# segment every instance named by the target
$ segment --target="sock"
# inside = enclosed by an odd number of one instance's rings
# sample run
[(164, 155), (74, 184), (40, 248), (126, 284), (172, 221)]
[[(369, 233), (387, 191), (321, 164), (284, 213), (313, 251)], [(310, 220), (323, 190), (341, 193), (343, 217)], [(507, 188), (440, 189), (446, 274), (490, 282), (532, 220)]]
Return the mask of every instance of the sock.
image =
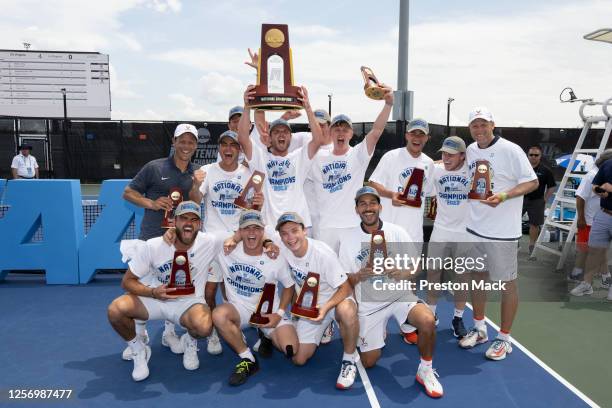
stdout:
[(484, 317), (480, 319), (474, 317), (474, 326), (479, 330), (486, 332), (486, 323), (485, 325)]
[(603, 274), (602, 275), (602, 279), (606, 279), (611, 277), (611, 276), (610, 272), (608, 272)]
[(139, 336), (144, 336), (146, 331), (146, 322), (144, 321), (139, 320), (135, 320), (135, 327), (136, 335)]
[(454, 311), (454, 317), (461, 318), (463, 317), (464, 309), (459, 309), (455, 308)]
[(505, 332), (501, 330), (498, 333), (497, 338), (506, 341), (510, 341), (510, 334), (509, 332)]
[(427, 358), (421, 357), (420, 359), (420, 363), (419, 367), (432, 367), (432, 358)]
[(574, 268), (571, 273), (571, 276), (575, 276), (579, 275), (583, 273), (583, 269), (581, 268)]
[(251, 348), (247, 348), (246, 350), (241, 353), (239, 353), (239, 357), (242, 359), (246, 358), (253, 362), (255, 362), (255, 358), (250, 349)]
[(349, 361), (353, 363), (357, 362), (356, 361), (356, 352), (350, 353), (348, 353), (344, 352), (343, 355), (342, 360), (345, 361)]
[(141, 340), (139, 336), (137, 335), (132, 340), (128, 341), (127, 342), (128, 345), (134, 353), (138, 353), (139, 352), (144, 348), (144, 344)]
[(437, 304), (432, 304), (434, 305), (428, 305), (428, 306), (434, 315), (436, 314)]
[(174, 323), (171, 322), (166, 320), (165, 323), (164, 333), (165, 332), (173, 332), (175, 331), (175, 327)]

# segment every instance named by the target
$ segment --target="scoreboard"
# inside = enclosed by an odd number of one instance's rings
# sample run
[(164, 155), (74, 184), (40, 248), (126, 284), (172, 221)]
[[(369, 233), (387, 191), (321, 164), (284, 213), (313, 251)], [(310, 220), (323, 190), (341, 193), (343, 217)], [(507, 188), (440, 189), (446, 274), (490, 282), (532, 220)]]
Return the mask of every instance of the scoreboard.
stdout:
[(66, 91), (67, 117), (71, 119), (110, 119), (111, 106), (109, 68), (109, 56), (104, 54), (91, 52), (35, 51), (15, 50), (0, 50), (0, 116), (51, 118), (64, 118), (63, 89)]

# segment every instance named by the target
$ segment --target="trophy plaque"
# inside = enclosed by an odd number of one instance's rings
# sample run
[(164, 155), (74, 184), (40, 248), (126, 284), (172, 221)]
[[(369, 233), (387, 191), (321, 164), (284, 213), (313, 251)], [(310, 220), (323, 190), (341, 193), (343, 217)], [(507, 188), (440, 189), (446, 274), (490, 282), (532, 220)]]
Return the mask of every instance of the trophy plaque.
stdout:
[(259, 300), (258, 305), (256, 311), (252, 314), (250, 318), (249, 323), (254, 326), (261, 326), (265, 325), (269, 323), (269, 318), (262, 316), (262, 314), (272, 314), (276, 285), (271, 283), (266, 283), (263, 288), (262, 294)]
[(311, 319), (317, 318), (319, 314), (319, 310), (317, 306), (320, 275), (317, 273), (309, 272), (306, 277), (296, 301), (292, 306), (291, 310), (291, 314), (299, 317), (303, 317)]
[(424, 178), (424, 170), (415, 166), (412, 171), (410, 176), (407, 181), (404, 187), (403, 191), (398, 198), (403, 204), (414, 207), (420, 208), (422, 204), (421, 195)]
[(288, 28), (287, 24), (262, 24), (261, 41), (261, 47), (259, 51), (259, 60), (257, 74), (257, 83), (253, 101), (249, 102), (250, 107), (259, 110), (295, 110), (303, 108), (302, 103), (299, 99), (298, 87), (294, 85), (291, 49), (289, 43)]
[(361, 68), (361, 72), (363, 76), (365, 84), (364, 87), (365, 94), (370, 98), (376, 100), (383, 100), (385, 93), (384, 89), (380, 85), (380, 83), (370, 68), (363, 66)]
[(253, 204), (253, 200), (254, 194), (262, 191), (263, 183), (265, 176), (262, 172), (255, 170), (243, 190), (239, 197), (234, 200), (234, 204), (239, 207), (246, 210), (251, 210), (261, 211), (261, 205), (257, 205)]
[(174, 295), (189, 295), (195, 293), (195, 288), (192, 283), (190, 273), (190, 268), (188, 259), (188, 255), (186, 251), (175, 251), (172, 266), (169, 284), (168, 283), (168, 288), (175, 288), (177, 289), (169, 294)]
[(485, 160), (480, 161), (476, 161), (476, 164), (472, 182), (472, 186), (470, 191), (468, 194), (468, 199), (485, 200), (493, 195), (491, 188), (490, 169), (489, 162)]
[(183, 201), (183, 197), (181, 189), (175, 187), (170, 190), (169, 198), (171, 199), (172, 203), (172, 210), (165, 210), (164, 217), (162, 223), (162, 228), (174, 228), (175, 224), (174, 225), (174, 220), (175, 216), (174, 213), (178, 205)]

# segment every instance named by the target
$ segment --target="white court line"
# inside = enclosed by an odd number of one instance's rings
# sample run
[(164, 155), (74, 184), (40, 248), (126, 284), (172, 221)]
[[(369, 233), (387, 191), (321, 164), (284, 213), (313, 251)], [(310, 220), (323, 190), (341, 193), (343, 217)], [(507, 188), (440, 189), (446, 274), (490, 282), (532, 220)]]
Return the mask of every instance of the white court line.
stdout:
[[(594, 408), (599, 408), (601, 407), (563, 377), (541, 360), (531, 352), (523, 345), (511, 336), (511, 342), (530, 358), (541, 367), (577, 396), (590, 406)], [(487, 317), (485, 317), (485, 321), (498, 332), (501, 328)], [(473, 310), (473, 309), (470, 303), (466, 303), (466, 306)]]
[(380, 408), (380, 405), (368, 376), (365, 368), (359, 359), (356, 363), (357, 368), (359, 373), (371, 406), (373, 408)]

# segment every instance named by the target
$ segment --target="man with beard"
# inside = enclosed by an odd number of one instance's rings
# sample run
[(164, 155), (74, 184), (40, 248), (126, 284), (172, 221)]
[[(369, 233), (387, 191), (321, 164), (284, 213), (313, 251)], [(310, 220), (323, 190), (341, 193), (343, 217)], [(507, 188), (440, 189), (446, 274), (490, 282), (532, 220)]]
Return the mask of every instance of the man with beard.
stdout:
[[(108, 308), (108, 319), (115, 330), (127, 343), (132, 352), (134, 366), (132, 377), (134, 381), (142, 381), (149, 376), (148, 361), (151, 355), (151, 350), (135, 332), (135, 318), (143, 321), (164, 319), (183, 326), (188, 332), (181, 339), (181, 344), (184, 350), (183, 363), (186, 370), (195, 370), (200, 366), (197, 354), (197, 338), (208, 337), (212, 328), (211, 314), (203, 299), (204, 287), (206, 283), (209, 265), (215, 255), (222, 250), (223, 241), (210, 234), (199, 233), (200, 225), (200, 206), (192, 201), (184, 201), (176, 208), (176, 242), (172, 245), (166, 244), (161, 236), (146, 241), (122, 242), (121, 251), (129, 267), (122, 280), (122, 286), (128, 293), (116, 298)], [(192, 282), (196, 289), (193, 295), (174, 296), (175, 288), (168, 288), (175, 251), (187, 251)], [(148, 282), (147, 286), (141, 282)]]
[(365, 368), (373, 367), (380, 358), (385, 343), (386, 329), (389, 319), (394, 318), (402, 331), (410, 331), (415, 327), (419, 330), (418, 347), (421, 358), (415, 379), (425, 387), (425, 391), (430, 397), (437, 398), (443, 396), (443, 388), (436, 378), (437, 374), (432, 366), (432, 361), (436, 335), (434, 315), (413, 293), (387, 290), (379, 292), (381, 283), (398, 279), (412, 278), (416, 275), (417, 269), (401, 271), (396, 269), (385, 275), (375, 274), (372, 265), (368, 265), (372, 235), (378, 231), (383, 231), (387, 249), (387, 256), (392, 259), (395, 255), (418, 257), (411, 238), (404, 229), (394, 224), (382, 221), (379, 215), (382, 208), (378, 192), (369, 185), (356, 191), (355, 199), (355, 210), (361, 220), (360, 225), (352, 228), (350, 232), (344, 234), (340, 247), (340, 258), (344, 267), (349, 270), (349, 281), (354, 288), (358, 303), (359, 327), (359, 340), (360, 358)]
[(298, 341), (295, 329), (285, 314), (285, 310), (288, 306), (294, 294), (294, 284), (289, 272), (287, 263), (283, 258), (271, 259), (264, 253), (264, 226), (260, 212), (251, 210), (241, 212), (238, 232), (240, 241), (232, 252), (227, 255), (220, 254), (217, 259), (221, 267), (222, 278), (226, 288), (227, 302), (216, 307), (212, 314), (214, 324), (223, 338), (238, 355), (241, 359), (230, 376), (229, 385), (236, 386), (244, 384), (250, 376), (259, 370), (259, 363), (244, 340), (242, 329), (249, 327), (250, 316), (256, 311), (265, 283), (277, 284), (282, 284), (283, 288), (280, 301), (276, 292), (273, 301), (273, 314), (262, 314), (269, 319), (269, 323), (261, 327), (264, 338), (269, 341), (290, 359), (298, 348)]
[(251, 169), (260, 171), (266, 174), (263, 190), (266, 199), (262, 211), (264, 221), (268, 224), (274, 223), (283, 212), (291, 210), (297, 212), (303, 216), (306, 221), (306, 226), (310, 228), (311, 222), (303, 188), (311, 165), (311, 161), (318, 150), (321, 142), (321, 131), (310, 105), (307, 91), (303, 86), (300, 90), (300, 99), (307, 114), (313, 137), (308, 145), (289, 153), (289, 147), (291, 139), (291, 129), (289, 123), (282, 119), (277, 119), (270, 124), (270, 147), (268, 152), (264, 150), (250, 140), (249, 136), (250, 120), (250, 112), (249, 101), (253, 99), (255, 86), (250, 85), (244, 93), (244, 111), (239, 124), (239, 140)]

